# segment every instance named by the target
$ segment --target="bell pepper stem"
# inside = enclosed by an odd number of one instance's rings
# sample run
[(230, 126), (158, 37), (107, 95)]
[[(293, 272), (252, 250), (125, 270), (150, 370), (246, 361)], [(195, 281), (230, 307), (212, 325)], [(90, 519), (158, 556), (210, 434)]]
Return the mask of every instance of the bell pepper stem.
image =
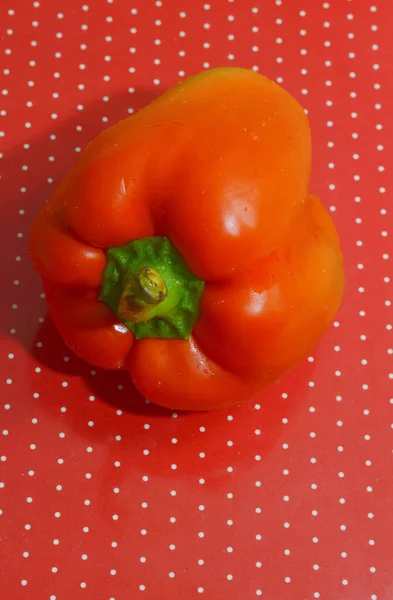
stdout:
[(167, 288), (165, 282), (156, 268), (145, 266), (137, 270), (125, 287), (120, 299), (118, 309), (119, 316), (123, 319), (135, 323), (143, 322), (150, 319), (152, 310), (165, 300), (168, 294)]
[(107, 252), (107, 265), (104, 271), (99, 299), (107, 305), (133, 333), (136, 339), (150, 338), (187, 340), (198, 317), (200, 298), (205, 284), (191, 272), (177, 250), (166, 237), (147, 237), (134, 240), (126, 245), (109, 248)]

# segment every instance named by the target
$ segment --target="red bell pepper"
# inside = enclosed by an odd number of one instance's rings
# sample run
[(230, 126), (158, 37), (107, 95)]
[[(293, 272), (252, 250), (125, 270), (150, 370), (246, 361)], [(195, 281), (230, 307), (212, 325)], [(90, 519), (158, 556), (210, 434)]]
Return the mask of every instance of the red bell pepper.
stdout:
[(277, 379), (309, 353), (332, 321), (342, 298), (344, 283), (342, 258), (333, 222), (317, 198), (309, 194), (311, 151), (309, 123), (301, 106), (282, 88), (252, 71), (227, 67), (192, 77), (171, 89), (136, 114), (106, 130), (86, 147), (84, 154), (39, 213), (30, 237), (30, 257), (42, 278), (52, 319), (69, 348), (92, 364), (105, 369), (128, 369), (135, 385), (143, 395), (159, 404), (176, 409), (208, 409), (240, 404)]

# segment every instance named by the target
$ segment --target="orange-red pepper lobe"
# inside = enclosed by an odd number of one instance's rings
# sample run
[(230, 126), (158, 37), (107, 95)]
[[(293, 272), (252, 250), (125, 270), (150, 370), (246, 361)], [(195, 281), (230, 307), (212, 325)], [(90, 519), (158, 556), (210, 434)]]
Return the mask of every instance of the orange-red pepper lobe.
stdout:
[(343, 292), (344, 283), (341, 256), (337, 249), (338, 240), (331, 220), (317, 198), (310, 196), (287, 244), (267, 257), (259, 260), (236, 280), (206, 286), (202, 300), (200, 318), (194, 330), (196, 338), (209, 356), (231, 370), (261, 379), (263, 383), (268, 383), (297, 363), (311, 348), (326, 330), (339, 306)]
[(33, 263), (42, 277), (61, 284), (93, 288), (99, 287), (106, 262), (105, 253), (101, 249), (93, 247), (82, 240), (77, 238), (66, 223), (58, 192), (55, 194), (42, 209), (40, 214), (34, 224), (30, 236), (29, 248)]
[(127, 368), (129, 354), (134, 341), (132, 333), (122, 324), (118, 320), (104, 304), (98, 301), (96, 292), (61, 286), (44, 280), (44, 289), (53, 322), (69, 347), (73, 352), (97, 367), (116, 370)]
[[(194, 77), (169, 90), (140, 112), (110, 128), (89, 144), (80, 160), (43, 209), (33, 228), (30, 245), (32, 261), (47, 283), (49, 308), (65, 341), (74, 351), (94, 364), (108, 368), (128, 368), (137, 387), (152, 400), (169, 407), (201, 409), (239, 403), (278, 377), (309, 352), (334, 318), (343, 294), (343, 268), (338, 239), (329, 216), (316, 198), (309, 195), (311, 147), (308, 119), (300, 106), (285, 90), (254, 72), (241, 69), (219, 69)], [(152, 236), (167, 236), (195, 275), (206, 282), (200, 305), (200, 315), (190, 340), (134, 340), (131, 331), (125, 331), (119, 319), (97, 300), (106, 260), (105, 249)], [(90, 312), (95, 316), (88, 327), (81, 327), (79, 316)], [(82, 290), (95, 290), (88, 301)], [(69, 305), (62, 300), (63, 291)]]

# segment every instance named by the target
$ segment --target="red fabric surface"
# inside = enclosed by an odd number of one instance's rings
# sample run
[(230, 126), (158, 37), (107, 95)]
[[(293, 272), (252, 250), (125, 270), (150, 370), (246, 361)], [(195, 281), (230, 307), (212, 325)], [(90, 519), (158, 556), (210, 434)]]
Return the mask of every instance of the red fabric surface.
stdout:
[[(59, 1), (4, 0), (0, 9), (0, 144), (1, 260), (0, 501), (0, 596), (12, 600), (112, 600), (184, 598), (248, 600), (261, 596), (267, 600), (391, 600), (393, 596), (392, 507), (393, 350), (391, 184), (393, 72), (392, 63), (393, 6), (391, 0), (232, 0), (121, 0)], [(343, 241), (348, 285), (342, 309), (314, 355), (255, 401), (231, 412), (172, 415), (133, 396), (127, 376), (95, 371), (69, 353), (48, 320), (41, 285), (27, 258), (28, 232), (36, 213), (94, 134), (138, 108), (183, 77), (220, 64), (255, 68), (287, 88), (308, 110), (313, 132), (314, 158), (312, 189), (332, 212)]]

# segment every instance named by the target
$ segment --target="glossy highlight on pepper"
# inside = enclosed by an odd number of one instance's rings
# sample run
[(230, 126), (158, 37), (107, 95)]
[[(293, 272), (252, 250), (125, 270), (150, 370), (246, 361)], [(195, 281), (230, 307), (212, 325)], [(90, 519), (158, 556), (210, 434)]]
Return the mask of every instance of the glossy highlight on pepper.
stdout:
[(41, 276), (53, 321), (70, 349), (89, 362), (105, 369), (128, 369), (136, 388), (151, 401), (175, 409), (204, 410), (241, 404), (281, 376), (306, 356), (325, 332), (339, 308), (344, 288), (344, 272), (338, 237), (333, 222), (319, 200), (308, 192), (311, 168), (311, 142), (309, 124), (303, 109), (291, 95), (263, 76), (245, 69), (220, 68), (197, 75), (176, 85), (139, 112), (107, 129), (88, 145), (78, 162), (42, 209), (30, 234), (31, 261)]

